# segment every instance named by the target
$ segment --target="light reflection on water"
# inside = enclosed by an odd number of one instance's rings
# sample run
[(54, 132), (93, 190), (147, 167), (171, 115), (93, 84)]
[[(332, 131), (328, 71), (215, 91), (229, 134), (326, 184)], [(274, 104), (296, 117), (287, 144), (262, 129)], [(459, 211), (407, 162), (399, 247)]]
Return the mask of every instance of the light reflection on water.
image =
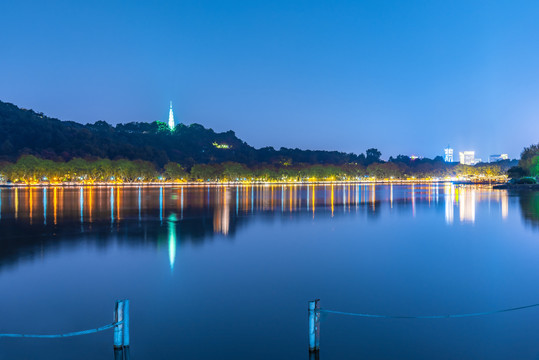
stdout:
[(176, 257), (177, 242), (176, 235), (176, 219), (174, 215), (171, 215), (169, 219), (168, 220), (168, 245), (169, 261), (171, 270), (173, 270)]
[[(311, 212), (314, 219), (318, 210), (325, 212), (329, 211), (332, 218), (337, 213), (348, 213), (366, 206), (374, 212), (387, 205), (392, 210), (395, 204), (402, 206), (409, 203), (412, 216), (416, 215), (417, 205), (438, 206), (441, 196), (445, 209), (445, 218), (448, 225), (453, 223), (455, 210), (459, 214), (458, 218), (460, 222), (475, 222), (476, 204), (485, 202), (500, 207), (503, 220), (509, 216), (508, 193), (505, 191), (490, 191), (487, 187), (475, 186), (456, 186), (450, 183), (442, 184), (381, 185), (339, 184), (315, 185), (261, 185), (231, 186), (201, 186), (188, 188), (188, 205), (184, 199), (184, 187), (108, 187), (80, 187), (76, 193), (74, 188), (54, 187), (49, 192), (46, 187), (6, 188), (0, 191), (0, 220), (13, 218), (33, 225), (36, 220), (47, 226), (47, 211), (52, 211), (55, 224), (72, 221), (77, 209), (80, 223), (90, 223), (108, 218), (112, 224), (120, 222), (126, 217), (132, 220), (135, 209), (139, 221), (156, 216), (162, 222), (172, 212), (177, 212), (181, 221), (184, 217), (184, 210), (190, 212), (213, 208), (214, 220), (214, 231), (224, 234), (228, 233), (231, 211), (236, 216), (280, 209), (280, 213)], [(102, 205), (108, 201), (110, 205), (108, 209)], [(52, 202), (52, 210), (47, 208)]]
[[(15, 224), (29, 226), (36, 232), (66, 228), (77, 219), (81, 225), (80, 232), (92, 231), (91, 224), (98, 225), (108, 219), (112, 230), (119, 227), (122, 221), (143, 223), (157, 218), (162, 226), (166, 222), (168, 229), (169, 266), (174, 269), (177, 247), (177, 227), (181, 226), (186, 210), (187, 218), (210, 217), (213, 233), (227, 236), (238, 219), (258, 214), (310, 214), (311, 218), (343, 216), (350, 213), (367, 212), (374, 215), (384, 210), (402, 212), (410, 211), (413, 218), (417, 216), (418, 206), (428, 208), (445, 207), (445, 222), (449, 225), (454, 224), (456, 211), (460, 223), (474, 223), (476, 219), (476, 205), (487, 202), (490, 211), (497, 207), (502, 220), (509, 216), (509, 194), (505, 191), (494, 191), (484, 186), (456, 186), (450, 183), (440, 184), (382, 185), (368, 184), (284, 185), (208, 186), (186, 187), (188, 198), (184, 198), (184, 187), (81, 187), (77, 188), (53, 187), (51, 192), (47, 187), (5, 188), (0, 193), (0, 227)], [(52, 229), (47, 223), (48, 206), (52, 202), (54, 225)]]

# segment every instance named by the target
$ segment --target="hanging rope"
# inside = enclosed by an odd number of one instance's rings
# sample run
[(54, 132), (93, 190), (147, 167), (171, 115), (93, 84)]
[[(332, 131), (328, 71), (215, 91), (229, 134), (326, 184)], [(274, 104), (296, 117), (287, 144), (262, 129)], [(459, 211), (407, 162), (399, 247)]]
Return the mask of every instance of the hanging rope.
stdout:
[(104, 326), (92, 329), (80, 331), (61, 334), (46, 335), (34, 334), (0, 334), (0, 337), (23, 338), (59, 338), (76, 336), (90, 334), (95, 333), (109, 329), (121, 324), (123, 322), (113, 322), (115, 323), (108, 324)]
[(453, 318), (457, 318), (474, 317), (494, 314), (514, 311), (526, 309), (535, 307), (539, 306), (539, 303), (535, 304), (492, 311), (484, 312), (471, 313), (461, 314), (439, 315), (424, 315), (420, 316), (398, 315), (384, 315), (374, 314), (356, 313), (336, 311), (334, 310), (320, 309), (321, 312), (343, 315), (371, 318), (403, 319), (434, 319)]

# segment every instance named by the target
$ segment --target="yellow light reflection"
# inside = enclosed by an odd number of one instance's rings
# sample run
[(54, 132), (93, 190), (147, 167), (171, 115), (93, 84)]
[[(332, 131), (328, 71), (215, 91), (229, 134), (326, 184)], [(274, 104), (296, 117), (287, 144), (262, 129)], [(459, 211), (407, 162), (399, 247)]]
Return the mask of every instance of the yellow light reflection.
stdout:
[(89, 222), (92, 222), (92, 218), (93, 200), (92, 191), (92, 187), (89, 187), (88, 190), (88, 204), (89, 218)]
[(348, 184), (348, 196), (347, 200), (348, 210), (350, 212), (351, 196), (351, 186), (352, 185)]
[(18, 209), (19, 205), (18, 192), (18, 188), (15, 188), (14, 200), (15, 212), (15, 219), (19, 218), (18, 217)]
[(222, 200), (218, 197), (219, 199), (217, 203), (214, 208), (213, 227), (215, 233), (221, 233), (227, 235), (229, 231), (230, 221), (230, 217), (228, 205), (228, 197), (229, 195), (228, 188), (225, 187), (222, 192), (223, 193)]
[(416, 213), (415, 202), (415, 184), (412, 184), (412, 196), (411, 194), (412, 200), (412, 209), (413, 215), (415, 218)]
[(334, 214), (334, 186), (335, 185), (331, 184), (331, 215), (333, 218)]
[(316, 205), (315, 196), (315, 185), (312, 185), (312, 208), (313, 218), (314, 220), (315, 212)]
[(120, 186), (117, 186), (117, 200), (116, 198), (117, 204), (116, 203), (117, 209), (117, 220), (120, 221), (120, 201), (121, 203), (120, 194)]
[(29, 189), (29, 216), (30, 224), (32, 224), (33, 218), (33, 189), (31, 186)]
[(376, 202), (375, 195), (376, 197), (375, 193), (376, 187), (375, 189), (375, 185), (373, 182), (371, 192), (371, 199), (373, 212), (375, 209), (375, 200)]
[(57, 192), (57, 187), (54, 187), (53, 194), (53, 209), (54, 225), (57, 225), (57, 205), (58, 201)]
[(291, 186), (289, 194), (289, 212), (292, 212), (292, 205), (293, 189)]

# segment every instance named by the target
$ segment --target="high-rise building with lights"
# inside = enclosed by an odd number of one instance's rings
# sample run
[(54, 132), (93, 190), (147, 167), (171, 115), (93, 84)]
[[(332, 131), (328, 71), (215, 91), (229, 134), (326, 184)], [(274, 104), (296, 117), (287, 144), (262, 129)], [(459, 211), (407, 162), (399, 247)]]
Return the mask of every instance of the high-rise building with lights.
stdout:
[(490, 155), (489, 158), (489, 162), (491, 163), (499, 161), (506, 160), (508, 159), (508, 154), (498, 154), (496, 155)]
[(169, 127), (171, 130), (174, 129), (175, 125), (174, 117), (173, 112), (172, 106), (172, 102), (170, 102), (170, 106), (169, 115), (168, 123)]
[(453, 162), (453, 149), (448, 146), (448, 147), (444, 149), (445, 154), (444, 158), (445, 162)]
[(470, 165), (475, 165), (476, 163), (475, 155), (475, 151), (465, 151), (463, 152), (459, 152), (459, 161), (461, 164)]

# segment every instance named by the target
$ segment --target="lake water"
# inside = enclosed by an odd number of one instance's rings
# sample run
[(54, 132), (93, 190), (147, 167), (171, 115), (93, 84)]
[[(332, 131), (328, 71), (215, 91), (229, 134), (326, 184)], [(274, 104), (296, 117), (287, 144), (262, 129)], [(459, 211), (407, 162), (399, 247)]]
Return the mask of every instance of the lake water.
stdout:
[[(111, 322), (115, 299), (131, 299), (131, 359), (308, 359), (307, 302), (320, 297), (322, 308), (350, 312), (409, 315), (457, 314), (494, 310), (539, 302), (539, 193), (512, 193), (487, 187), (455, 186), (450, 184), (380, 185), (287, 186), (113, 187), (0, 189), (0, 333), (58, 333), (94, 328)], [(472, 318), (450, 319), (372, 319), (330, 314), (322, 314), (320, 359), (539, 359), (539, 307), (524, 310)], [(63, 339), (20, 339), (0, 338), (0, 359), (113, 359), (112, 329), (95, 334)]]

